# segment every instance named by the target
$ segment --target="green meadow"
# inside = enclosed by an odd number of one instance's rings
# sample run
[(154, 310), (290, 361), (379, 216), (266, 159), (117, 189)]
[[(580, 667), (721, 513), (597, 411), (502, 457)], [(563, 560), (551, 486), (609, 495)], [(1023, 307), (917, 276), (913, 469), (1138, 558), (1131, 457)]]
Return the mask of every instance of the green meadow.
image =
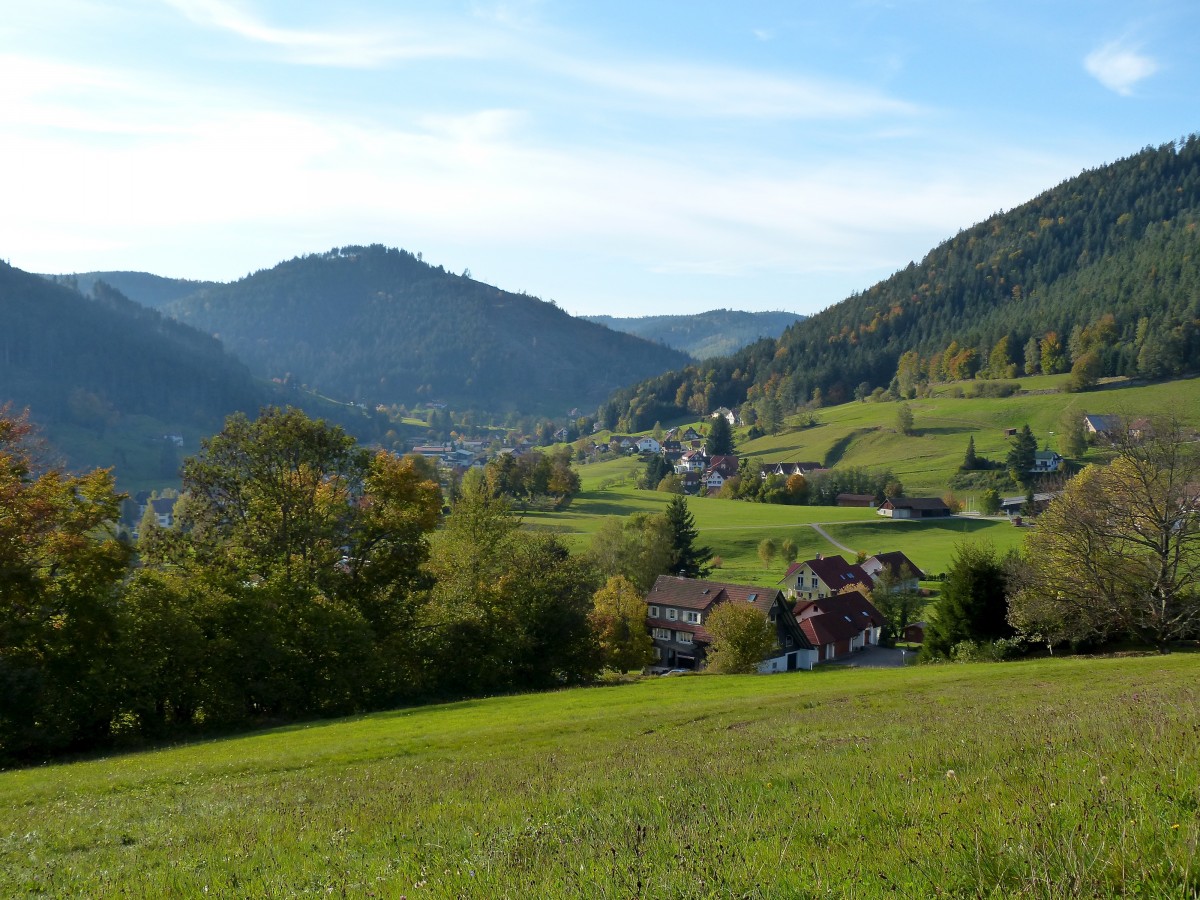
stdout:
[[(853, 402), (817, 410), (818, 425), (801, 427), (796, 416), (782, 433), (747, 441), (744, 428), (738, 436), (738, 454), (773, 461), (814, 461), (893, 471), (911, 496), (942, 496), (962, 461), (970, 437), (974, 438), (978, 455), (1002, 462), (1010, 447), (1003, 430), (1029, 424), (1042, 446), (1056, 448), (1063, 412), (1139, 415), (1173, 414), (1200, 428), (1200, 378), (1131, 387), (1119, 379), (1083, 395), (1058, 393), (1067, 375), (1018, 379), (1025, 392), (1006, 398), (953, 397), (955, 388), (970, 391), (975, 383), (943, 386), (932, 397), (910, 401), (916, 433), (907, 437), (896, 430), (897, 403)], [(733, 582), (775, 584), (785, 567), (780, 559), (765, 568), (758, 557), (758, 544), (767, 536), (779, 543), (788, 538), (796, 542), (799, 558), (838, 553), (852, 559), (855, 552), (875, 553), (900, 549), (930, 576), (948, 570), (956, 546), (963, 541), (989, 542), (1000, 554), (1021, 546), (1026, 531), (1002, 519), (964, 517), (928, 522), (890, 521), (871, 510), (761, 504), (696, 497), (688, 500), (702, 540), (723, 562), (712, 577)], [(635, 488), (643, 464), (637, 458), (624, 457), (579, 467), (583, 491), (563, 510), (529, 510), (522, 514), (526, 527), (559, 533), (570, 546), (581, 551), (606, 516), (663, 511), (671, 496)], [(1077, 463), (1106, 461), (1102, 451), (1092, 448)], [(961, 491), (958, 496), (970, 507), (978, 502), (976, 494)]]
[(1164, 657), (1048, 660), (881, 670), (837, 668), (770, 676), (660, 678), (616, 686), (480, 700), (299, 726), (150, 752), (0, 773), (0, 895), (7, 897), (408, 897), (454, 898), (1116, 897), (1196, 897), (1200, 887), (1200, 656), (1182, 653)]

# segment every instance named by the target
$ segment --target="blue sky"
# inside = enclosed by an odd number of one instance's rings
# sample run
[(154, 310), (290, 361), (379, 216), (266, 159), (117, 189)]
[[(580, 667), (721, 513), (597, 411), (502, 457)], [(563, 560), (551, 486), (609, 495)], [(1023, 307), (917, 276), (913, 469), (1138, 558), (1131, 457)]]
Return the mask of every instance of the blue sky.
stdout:
[(1193, 0), (876, 2), (554, 2), (384, 2), (380, 0), (39, 0), (12, 5), (0, 20), (0, 164), (6, 174), (0, 256), (29, 271), (132, 269), (179, 277), (231, 280), (291, 257), (347, 244), (380, 243), (422, 252), (426, 260), (514, 291), (524, 290), (578, 313), (684, 313), (719, 307), (815, 312), (890, 274), (955, 232), (1087, 169), (1200, 129), (1200, 5)]

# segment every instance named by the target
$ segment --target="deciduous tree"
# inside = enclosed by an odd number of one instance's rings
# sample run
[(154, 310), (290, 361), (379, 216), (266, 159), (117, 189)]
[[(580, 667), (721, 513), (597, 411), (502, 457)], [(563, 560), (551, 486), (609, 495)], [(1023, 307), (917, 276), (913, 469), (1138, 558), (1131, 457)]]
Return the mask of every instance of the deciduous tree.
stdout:
[(776, 629), (758, 609), (747, 603), (724, 602), (710, 612), (705, 622), (705, 629), (713, 636), (706, 658), (706, 668), (710, 671), (723, 674), (752, 673), (776, 645), (777, 638)]
[(606, 583), (594, 596), (590, 621), (599, 645), (602, 663), (607, 668), (622, 672), (645, 667), (653, 662), (653, 644), (646, 623), (646, 605), (643, 593), (628, 579), (621, 575), (608, 578)]

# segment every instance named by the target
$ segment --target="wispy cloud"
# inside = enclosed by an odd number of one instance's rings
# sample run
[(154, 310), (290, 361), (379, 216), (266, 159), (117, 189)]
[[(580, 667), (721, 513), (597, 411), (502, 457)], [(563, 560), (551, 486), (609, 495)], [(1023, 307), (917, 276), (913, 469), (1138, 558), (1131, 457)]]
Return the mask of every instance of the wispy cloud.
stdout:
[(656, 63), (582, 60), (562, 58), (548, 64), (560, 73), (669, 114), (742, 118), (815, 119), (844, 120), (878, 116), (909, 116), (920, 113), (920, 107), (869, 88), (826, 79), (776, 76), (746, 69), (678, 63)]
[(471, 52), (465, 40), (444, 40), (414, 27), (385, 26), (365, 30), (310, 30), (279, 27), (270, 23), (231, 0), (164, 0), (172, 7), (196, 24), (226, 32), (253, 43), (268, 46), (284, 54), (286, 61), (309, 65), (355, 68), (374, 68), (399, 60), (470, 56)]
[(1141, 53), (1139, 46), (1127, 46), (1121, 41), (1113, 41), (1095, 49), (1084, 60), (1085, 69), (1103, 85), (1122, 96), (1131, 96), (1135, 85), (1159, 70), (1159, 65), (1154, 59)]

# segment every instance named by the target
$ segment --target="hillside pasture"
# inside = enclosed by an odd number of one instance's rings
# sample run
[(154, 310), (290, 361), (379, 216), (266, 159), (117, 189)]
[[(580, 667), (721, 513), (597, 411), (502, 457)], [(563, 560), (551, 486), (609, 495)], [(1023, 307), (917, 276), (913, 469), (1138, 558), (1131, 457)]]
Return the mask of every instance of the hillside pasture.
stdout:
[(1054, 660), (876, 670), (840, 668), (768, 676), (659, 678), (621, 686), (488, 699), (310, 724), (139, 754), (0, 773), (0, 896), (101, 896), (541, 898), (643, 897), (958, 896), (1037, 898), (1112, 896), (1185, 897), (1200, 891), (1200, 708), (1200, 656), (1180, 653), (1168, 657)]

